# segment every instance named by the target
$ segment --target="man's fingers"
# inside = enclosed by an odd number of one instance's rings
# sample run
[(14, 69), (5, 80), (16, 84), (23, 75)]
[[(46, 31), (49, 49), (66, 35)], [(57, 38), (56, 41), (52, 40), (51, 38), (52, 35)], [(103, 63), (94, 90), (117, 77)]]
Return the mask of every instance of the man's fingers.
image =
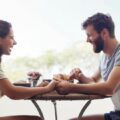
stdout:
[(78, 74), (78, 75), (80, 78), (82, 74), (83, 76), (82, 72)]
[(75, 75), (73, 74), (70, 75), (70, 80), (73, 79)]

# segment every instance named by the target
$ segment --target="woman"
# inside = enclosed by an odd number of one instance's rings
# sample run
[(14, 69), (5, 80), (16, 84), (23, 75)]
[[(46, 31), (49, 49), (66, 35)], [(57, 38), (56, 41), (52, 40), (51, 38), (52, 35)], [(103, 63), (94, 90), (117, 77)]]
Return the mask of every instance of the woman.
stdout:
[[(56, 82), (54, 81), (51, 82), (51, 83), (44, 87), (36, 87), (32, 88), (26, 87), (20, 87), (14, 86), (4, 74), (3, 70), (2, 72), (1, 63), (2, 60), (1, 59), (2, 55), (10, 55), (12, 49), (15, 44), (16, 46), (16, 40), (15, 42), (12, 28), (12, 25), (6, 21), (0, 20), (0, 93), (5, 95), (12, 99), (25, 99), (33, 96), (37, 94), (41, 94), (49, 92), (53, 90), (55, 86)], [(27, 116), (23, 115), (25, 116), (10, 116), (0, 117), (0, 120), (41, 120), (41, 118), (37, 116), (31, 116), (25, 115)]]

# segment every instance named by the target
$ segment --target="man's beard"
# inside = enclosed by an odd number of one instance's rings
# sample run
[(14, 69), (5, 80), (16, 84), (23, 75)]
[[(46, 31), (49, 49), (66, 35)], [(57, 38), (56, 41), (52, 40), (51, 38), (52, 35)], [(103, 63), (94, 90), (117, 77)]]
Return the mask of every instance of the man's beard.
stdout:
[(102, 36), (98, 36), (95, 41), (95, 46), (94, 51), (95, 53), (99, 53), (103, 50), (104, 46), (104, 42), (102, 38), (100, 37)]
[(3, 52), (2, 48), (0, 46), (0, 58), (2, 56)]

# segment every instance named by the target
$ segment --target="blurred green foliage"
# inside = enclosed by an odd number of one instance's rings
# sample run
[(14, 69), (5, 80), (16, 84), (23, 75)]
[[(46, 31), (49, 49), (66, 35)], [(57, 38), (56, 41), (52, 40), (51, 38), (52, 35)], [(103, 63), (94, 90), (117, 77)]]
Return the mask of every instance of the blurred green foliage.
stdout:
[(47, 74), (51, 73), (52, 70), (55, 75), (54, 67), (55, 68), (57, 69), (57, 72), (63, 72), (65, 73), (70, 72), (71, 69), (76, 67), (80, 67), (80, 69), (84, 72), (89, 75), (90, 74), (97, 69), (98, 65), (99, 57), (99, 55), (94, 53), (92, 49), (93, 49), (92, 46), (85, 42), (76, 41), (73, 45), (68, 48), (67, 48), (60, 52), (58, 52), (50, 50), (46, 51), (43, 55), (35, 57), (31, 57), (27, 56), (23, 57), (11, 58), (3, 63), (4, 70), (6, 74), (10, 79), (14, 81), (17, 80), (25, 79), (27, 78), (26, 74), (30, 71), (38, 71), (43, 73), (47, 73)]

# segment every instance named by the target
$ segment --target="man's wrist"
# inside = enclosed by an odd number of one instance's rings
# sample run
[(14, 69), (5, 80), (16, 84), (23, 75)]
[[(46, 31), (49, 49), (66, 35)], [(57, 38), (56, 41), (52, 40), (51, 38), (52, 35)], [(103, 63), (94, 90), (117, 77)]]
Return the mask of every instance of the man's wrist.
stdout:
[(69, 93), (72, 93), (74, 88), (75, 83), (74, 85), (74, 83), (69, 83)]
[(79, 73), (78, 77), (78, 81), (81, 82), (83, 81), (84, 77), (83, 73)]

